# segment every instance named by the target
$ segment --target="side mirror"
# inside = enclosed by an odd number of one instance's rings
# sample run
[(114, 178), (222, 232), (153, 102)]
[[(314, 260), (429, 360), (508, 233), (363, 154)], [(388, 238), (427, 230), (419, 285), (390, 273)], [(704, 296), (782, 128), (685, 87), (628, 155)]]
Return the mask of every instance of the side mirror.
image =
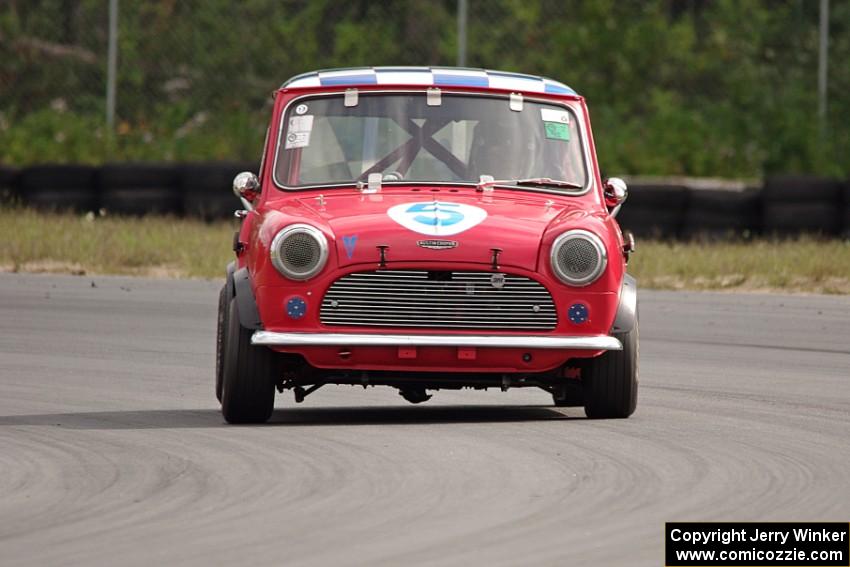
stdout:
[[(253, 202), (260, 195), (260, 184), (258, 178), (254, 173), (245, 171), (236, 175), (233, 181), (233, 191), (235, 195), (243, 201), (243, 204)], [(246, 204), (246, 208), (249, 208)]]
[(620, 178), (613, 177), (608, 179), (604, 183), (604, 196), (606, 205), (608, 208), (612, 217), (617, 215), (621, 206), (626, 200), (628, 196), (628, 189), (626, 183)]

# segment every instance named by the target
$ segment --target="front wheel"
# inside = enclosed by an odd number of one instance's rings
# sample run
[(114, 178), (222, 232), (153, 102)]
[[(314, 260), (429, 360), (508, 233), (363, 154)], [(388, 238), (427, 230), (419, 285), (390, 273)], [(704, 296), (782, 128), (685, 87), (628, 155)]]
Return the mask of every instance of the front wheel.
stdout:
[(588, 360), (582, 374), (585, 411), (588, 418), (627, 418), (635, 411), (637, 402), (638, 376), (639, 333), (637, 320), (633, 329), (625, 333), (620, 333), (613, 335), (622, 343), (623, 349), (619, 351), (609, 351), (598, 357)]
[(232, 298), (228, 307), (225, 339), (223, 345), (222, 384), (222, 414), (228, 423), (262, 423), (268, 420), (272, 413), (274, 405), (276, 371), (277, 365), (276, 353), (267, 347), (250, 345), (252, 331), (241, 326), (239, 319), (236, 298)]

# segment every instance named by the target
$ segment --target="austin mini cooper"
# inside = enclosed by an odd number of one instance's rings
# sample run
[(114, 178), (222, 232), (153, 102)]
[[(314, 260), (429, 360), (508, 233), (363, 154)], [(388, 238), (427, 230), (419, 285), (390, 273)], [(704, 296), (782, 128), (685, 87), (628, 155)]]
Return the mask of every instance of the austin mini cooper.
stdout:
[(621, 179), (601, 179), (585, 100), (569, 87), (547, 78), (498, 71), (446, 68), (363, 68), (312, 72), (292, 78), (277, 90), (259, 171), (239, 173), (232, 187), (244, 208), (235, 212), (242, 225), (234, 237), (235, 260), (228, 266), (219, 304), (216, 393), (228, 423), (264, 422), (273, 414), (275, 391), (293, 390), (296, 403), (324, 385), (391, 386), (409, 403), (425, 402), (435, 389), (540, 387), (552, 395), (555, 406), (583, 406), (588, 418), (625, 418), (636, 409), (638, 377), (638, 334), (636, 281), (625, 272), (634, 241), (614, 219), (628, 192)]

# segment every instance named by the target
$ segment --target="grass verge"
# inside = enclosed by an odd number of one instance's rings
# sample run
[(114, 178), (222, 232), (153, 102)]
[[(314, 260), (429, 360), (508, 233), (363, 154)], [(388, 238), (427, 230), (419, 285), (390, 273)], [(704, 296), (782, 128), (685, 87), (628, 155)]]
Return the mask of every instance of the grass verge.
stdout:
[(208, 223), (202, 221), (167, 217), (125, 218), (108, 216), (44, 213), (22, 208), (0, 208), (0, 271), (87, 274), (114, 274), (180, 278), (185, 277), (215, 278), (223, 276), (225, 265), (234, 257), (231, 249), (233, 232), (237, 226), (233, 220)]
[[(36, 272), (84, 274), (116, 274), (179, 278), (184, 277), (219, 278), (233, 255), (231, 247), (235, 221), (205, 222), (165, 217), (127, 218), (45, 213), (16, 208), (0, 208), (0, 270), (10, 272)], [(753, 291), (773, 291), (850, 294), (850, 241), (803, 238), (795, 240), (779, 241), (670, 243), (641, 240), (629, 268), (644, 288)]]

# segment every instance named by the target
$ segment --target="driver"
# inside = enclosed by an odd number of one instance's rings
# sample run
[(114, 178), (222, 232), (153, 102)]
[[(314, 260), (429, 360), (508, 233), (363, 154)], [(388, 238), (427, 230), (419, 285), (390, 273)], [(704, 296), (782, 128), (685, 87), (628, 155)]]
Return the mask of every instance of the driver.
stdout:
[(527, 160), (527, 149), (523, 151), (523, 141), (516, 136), (522, 129), (513, 129), (503, 122), (489, 121), (482, 121), (474, 127), (469, 162), (470, 178), (477, 181), (482, 175), (490, 175), (496, 180), (517, 179), (523, 177), (525, 168), (522, 160)]

